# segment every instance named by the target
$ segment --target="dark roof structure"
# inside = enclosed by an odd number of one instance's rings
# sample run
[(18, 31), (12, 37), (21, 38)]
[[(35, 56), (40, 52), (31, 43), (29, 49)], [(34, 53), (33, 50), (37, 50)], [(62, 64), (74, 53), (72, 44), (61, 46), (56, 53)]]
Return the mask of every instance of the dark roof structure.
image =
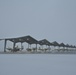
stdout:
[(23, 41), (21, 42), (26, 42), (30, 44), (38, 44), (38, 41), (32, 37), (30, 36), (26, 36), (19, 38)]
[(76, 48), (75, 44), (73, 47), (74, 48)]
[[(36, 44), (36, 51), (37, 49), (37, 44), (42, 45), (50, 46), (54, 46), (55, 48), (55, 46), (62, 47), (75, 48), (76, 48), (76, 46), (74, 45), (70, 45), (66, 44), (66, 46), (64, 43), (60, 43), (59, 45), (59, 43), (55, 41), (51, 43), (46, 39), (45, 39), (38, 41), (29, 35), (27, 36), (20, 37), (14, 38), (8, 38), (0, 39), (0, 41), (3, 40), (4, 40), (4, 52), (6, 52), (6, 45), (8, 40), (12, 42), (13, 42), (13, 50), (15, 50), (16, 43), (20, 42), (21, 44), (21, 49), (22, 47), (22, 43), (26, 42), (31, 45), (32, 44)], [(29, 48), (29, 45), (28, 46)]]
[(66, 44), (65, 47), (69, 47), (69, 44)]
[(55, 40), (53, 43), (52, 41), (53, 46), (59, 46), (59, 42), (58, 44)]
[(68, 46), (71, 48), (73, 48), (73, 45)]
[(13, 38), (5, 39), (16, 43), (20, 42), (24, 43), (22, 42), (26, 42), (30, 44), (37, 44), (39, 42), (37, 40), (32, 37), (28, 35), (29, 36), (25, 36), (16, 38)]
[(41, 39), (38, 43), (41, 45), (48, 45), (49, 46), (53, 44), (48, 41), (49, 40), (44, 39), (42, 41)]
[(65, 47), (65, 44), (64, 43), (60, 43), (59, 46), (61, 47)]

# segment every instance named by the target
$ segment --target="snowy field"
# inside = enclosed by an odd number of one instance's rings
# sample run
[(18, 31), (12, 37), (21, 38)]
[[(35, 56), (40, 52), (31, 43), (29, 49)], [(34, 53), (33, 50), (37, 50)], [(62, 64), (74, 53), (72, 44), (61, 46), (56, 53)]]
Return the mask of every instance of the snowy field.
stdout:
[(0, 75), (76, 75), (76, 55), (74, 54), (0, 54)]

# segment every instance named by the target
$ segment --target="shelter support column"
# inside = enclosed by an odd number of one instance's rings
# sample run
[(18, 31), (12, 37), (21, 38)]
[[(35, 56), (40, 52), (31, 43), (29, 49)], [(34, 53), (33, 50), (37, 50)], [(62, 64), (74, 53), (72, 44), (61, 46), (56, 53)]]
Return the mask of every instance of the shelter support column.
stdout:
[(46, 48), (47, 50), (47, 46), (46, 44)]
[(63, 45), (63, 51), (65, 51), (65, 47)]
[(43, 49), (43, 45), (41, 45), (41, 51), (45, 50)]
[(21, 50), (23, 50), (23, 46), (21, 41)]
[(55, 47), (57, 46), (54, 46), (54, 51), (56, 48)]
[(31, 48), (31, 44), (28, 43), (28, 48)]
[(6, 48), (7, 40), (5, 38), (4, 48), (4, 52), (6, 52)]
[(37, 51), (37, 43), (36, 45), (36, 53)]
[(50, 45), (48, 49), (49, 49), (49, 53), (51, 49)]
[(29, 48), (29, 42), (28, 44), (28, 50)]
[(68, 50), (68, 47), (65, 48)]
[(57, 51), (59, 52), (60, 51), (60, 47), (59, 45)]
[(13, 43), (13, 51), (15, 48), (16, 43), (14, 41)]

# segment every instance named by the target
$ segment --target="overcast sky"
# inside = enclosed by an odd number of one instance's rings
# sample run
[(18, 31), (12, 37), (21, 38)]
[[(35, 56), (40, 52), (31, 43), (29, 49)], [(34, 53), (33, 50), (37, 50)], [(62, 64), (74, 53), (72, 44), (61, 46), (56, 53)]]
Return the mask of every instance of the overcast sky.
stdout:
[(76, 45), (76, 0), (0, 0), (0, 38), (17, 37), (23, 36), (30, 35), (38, 40), (44, 39), (45, 38), (51, 42), (56, 41), (60, 43), (63, 42), (66, 44), (71, 44)]

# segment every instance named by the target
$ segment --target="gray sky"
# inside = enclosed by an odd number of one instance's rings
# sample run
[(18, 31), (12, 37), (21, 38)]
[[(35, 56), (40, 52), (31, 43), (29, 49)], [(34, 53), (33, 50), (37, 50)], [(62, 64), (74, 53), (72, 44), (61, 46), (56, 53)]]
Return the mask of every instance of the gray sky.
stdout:
[(76, 45), (76, 0), (0, 0), (0, 38), (14, 37), (30, 35), (38, 40), (44, 39), (45, 38), (49, 40), (51, 42), (55, 41), (55, 40), (60, 43), (63, 42), (66, 44), (71, 44)]

